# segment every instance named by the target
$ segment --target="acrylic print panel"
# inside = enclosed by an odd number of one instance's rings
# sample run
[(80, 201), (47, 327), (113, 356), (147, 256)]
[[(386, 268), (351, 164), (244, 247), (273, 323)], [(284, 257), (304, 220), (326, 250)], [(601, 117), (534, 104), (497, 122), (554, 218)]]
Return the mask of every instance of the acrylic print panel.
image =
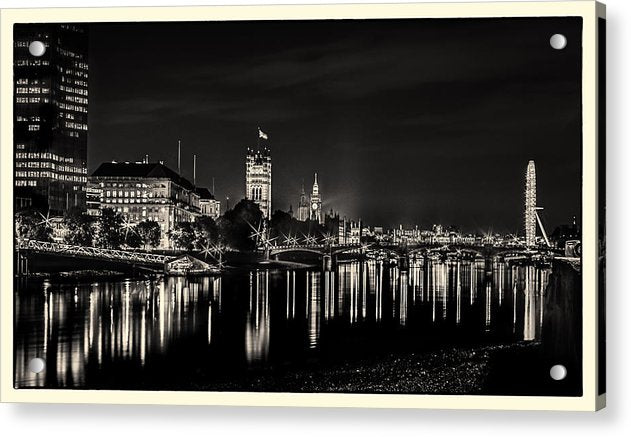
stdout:
[(146, 22), (90, 22), (20, 23), (13, 26), (14, 277), (13, 300), (13, 388), (20, 392), (83, 390), (523, 396), (578, 398), (584, 396), (582, 259), (583, 221), (583, 18), (579, 16), (526, 17)]

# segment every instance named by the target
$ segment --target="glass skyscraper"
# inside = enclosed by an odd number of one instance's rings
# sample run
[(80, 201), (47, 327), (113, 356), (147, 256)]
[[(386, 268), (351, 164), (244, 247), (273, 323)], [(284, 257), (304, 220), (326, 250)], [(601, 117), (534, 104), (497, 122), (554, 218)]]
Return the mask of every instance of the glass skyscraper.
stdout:
[[(57, 214), (74, 207), (86, 208), (88, 112), (88, 31), (84, 26), (73, 24), (22, 24), (14, 26), (14, 140), (15, 162), (15, 209), (35, 208)], [(29, 52), (29, 45), (34, 41), (42, 41), (46, 49), (43, 55), (35, 56)]]

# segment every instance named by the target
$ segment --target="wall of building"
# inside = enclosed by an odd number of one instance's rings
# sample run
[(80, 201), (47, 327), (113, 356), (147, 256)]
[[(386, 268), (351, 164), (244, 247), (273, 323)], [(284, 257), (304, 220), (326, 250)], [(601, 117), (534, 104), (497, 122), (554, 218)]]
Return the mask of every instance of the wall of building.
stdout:
[(111, 208), (120, 213), (132, 224), (136, 224), (146, 220), (157, 221), (161, 228), (161, 240), (159, 248), (164, 249), (173, 248), (169, 232), (173, 230), (178, 222), (193, 222), (201, 213), (199, 196), (193, 192), (168, 179), (141, 178), (91, 177), (88, 189), (91, 193), (89, 214), (97, 216), (101, 208)]
[(220, 210), (221, 202), (215, 199), (200, 199), (200, 206), (201, 214), (215, 219), (219, 218), (220, 214), (221, 214)]

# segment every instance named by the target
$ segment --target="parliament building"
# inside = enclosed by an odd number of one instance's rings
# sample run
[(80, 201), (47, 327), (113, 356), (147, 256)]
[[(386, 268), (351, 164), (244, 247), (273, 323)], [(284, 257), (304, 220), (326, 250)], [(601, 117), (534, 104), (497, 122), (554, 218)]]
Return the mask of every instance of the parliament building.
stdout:
[(257, 146), (256, 150), (248, 147), (246, 157), (246, 170), (245, 174), (246, 184), (246, 199), (254, 201), (259, 207), (263, 213), (263, 218), (270, 219), (272, 211), (271, 198), (272, 193), (271, 188), (272, 167), (271, 158), (271, 150), (266, 146)]

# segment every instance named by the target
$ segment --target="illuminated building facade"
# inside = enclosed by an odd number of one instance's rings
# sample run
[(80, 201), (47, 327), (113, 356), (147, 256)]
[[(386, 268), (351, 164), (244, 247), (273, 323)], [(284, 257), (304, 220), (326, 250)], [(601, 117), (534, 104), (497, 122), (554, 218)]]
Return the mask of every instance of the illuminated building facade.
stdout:
[(246, 170), (245, 174), (246, 184), (246, 198), (255, 202), (259, 207), (263, 213), (263, 217), (267, 219), (271, 219), (271, 198), (272, 194), (271, 189), (272, 170), (271, 155), (271, 150), (266, 146), (253, 149), (248, 147), (246, 157)]
[(361, 220), (357, 221), (347, 220), (345, 216), (343, 219), (339, 221), (338, 244), (344, 245), (347, 244), (358, 244), (361, 242), (362, 230), (362, 225)]
[[(58, 214), (72, 207), (86, 208), (88, 112), (88, 36), (86, 28), (75, 24), (15, 24), (14, 29), (14, 96), (15, 210), (32, 207)], [(46, 49), (42, 56), (35, 56), (29, 53), (29, 44), (34, 41), (42, 41)]]
[(315, 173), (314, 178), (314, 182), (310, 199), (310, 213), (309, 220), (315, 221), (319, 223), (323, 223), (322, 218), (322, 200), (319, 188), (317, 177), (317, 173)]
[(536, 228), (537, 224), (536, 209), (537, 200), (536, 195), (536, 176), (535, 163), (531, 160), (528, 164), (526, 173), (525, 196), (525, 213), (524, 217), (525, 223), (525, 239), (527, 247), (533, 247), (536, 243)]
[(214, 219), (219, 218), (220, 214), (220, 206), (221, 202), (215, 199), (215, 196), (206, 188), (197, 187), (195, 191), (199, 197), (199, 202), (201, 215), (210, 217)]
[(87, 211), (91, 215), (99, 215), (99, 209), (110, 208), (122, 214), (126, 221), (132, 224), (136, 224), (146, 220), (157, 221), (161, 229), (161, 238), (159, 248), (164, 249), (172, 248), (170, 233), (179, 222), (193, 222), (201, 214), (200, 199), (192, 183), (161, 163), (102, 163), (89, 178), (89, 188), (91, 193), (98, 193), (98, 204), (91, 199), (90, 205), (98, 205), (98, 209)]

